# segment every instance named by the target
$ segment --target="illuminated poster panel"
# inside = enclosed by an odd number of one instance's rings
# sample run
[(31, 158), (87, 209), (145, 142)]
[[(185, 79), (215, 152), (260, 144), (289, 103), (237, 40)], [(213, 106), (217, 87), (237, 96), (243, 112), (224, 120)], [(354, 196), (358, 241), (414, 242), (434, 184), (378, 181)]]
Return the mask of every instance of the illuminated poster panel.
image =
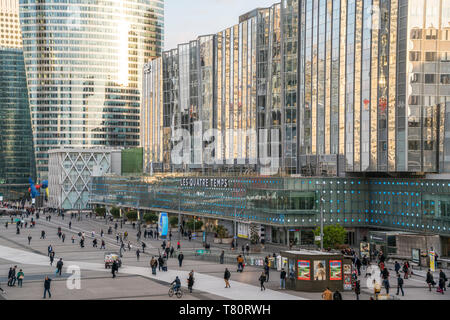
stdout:
[(330, 280), (335, 281), (339, 281), (343, 279), (342, 268), (342, 261), (338, 260), (333, 260), (335, 261), (330, 261)]
[(311, 280), (311, 268), (310, 261), (300, 260), (298, 262), (298, 280), (303, 280), (307, 281)]

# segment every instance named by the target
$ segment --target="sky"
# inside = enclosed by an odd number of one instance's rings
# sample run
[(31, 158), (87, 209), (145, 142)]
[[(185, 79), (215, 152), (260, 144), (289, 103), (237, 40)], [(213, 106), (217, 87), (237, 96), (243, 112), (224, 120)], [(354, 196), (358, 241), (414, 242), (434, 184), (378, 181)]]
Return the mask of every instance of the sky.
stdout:
[(234, 25), (239, 22), (239, 16), (259, 7), (268, 7), (280, 1), (277, 0), (165, 0), (165, 50), (169, 50), (175, 48), (179, 44), (195, 40), (198, 36), (216, 33)]

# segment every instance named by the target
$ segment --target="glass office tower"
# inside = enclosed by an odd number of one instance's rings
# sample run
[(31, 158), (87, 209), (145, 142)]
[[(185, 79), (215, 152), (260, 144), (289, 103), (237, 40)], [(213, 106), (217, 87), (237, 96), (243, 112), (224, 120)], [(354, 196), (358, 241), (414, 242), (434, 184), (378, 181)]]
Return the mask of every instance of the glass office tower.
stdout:
[[(242, 166), (251, 171), (260, 172), (260, 162), (253, 166), (255, 156), (260, 160), (262, 147), (279, 142), (279, 174), (300, 174), (308, 176), (334, 176), (395, 173), (404, 174), (450, 173), (450, 0), (284, 0), (268, 8), (255, 10), (240, 17), (240, 23), (210, 37), (214, 47), (213, 79), (206, 85), (200, 77), (204, 71), (200, 57), (201, 38), (164, 54), (162, 61), (165, 94), (163, 96), (165, 128), (185, 128), (193, 135), (193, 122), (201, 121), (206, 128), (213, 127), (221, 133), (217, 141), (215, 158), (224, 164), (219, 167), (228, 170)], [(200, 91), (213, 84), (212, 113), (202, 111), (205, 105), (199, 97)], [(262, 130), (276, 131), (278, 137), (263, 138), (260, 134)], [(257, 128), (256, 140), (245, 131)], [(239, 134), (230, 138), (227, 133), (233, 129)], [(191, 161), (200, 151), (192, 148)], [(172, 131), (166, 130), (166, 141), (170, 141)], [(170, 153), (171, 144), (165, 144), (166, 152)], [(199, 169), (196, 165), (189, 165), (188, 169)]]
[(299, 78), (300, 105), (299, 112), (303, 130), (300, 136), (300, 154), (313, 155), (319, 157), (337, 155), (345, 159), (344, 171), (352, 173), (370, 172), (435, 173), (449, 172), (449, 151), (448, 119), (450, 86), (448, 82), (450, 42), (448, 36), (450, 25), (449, 1), (443, 0), (305, 0), (300, 2), (300, 25), (299, 70), (304, 70)]
[[(4, 196), (9, 198), (11, 190), (16, 187), (25, 191), (30, 177), (35, 179), (35, 167), (30, 115), (27, 91), (27, 86), (23, 53), (21, 49), (22, 45), (19, 22), (18, 2), (7, 0), (0, 0), (0, 7), (0, 189), (5, 186)], [(13, 193), (12, 197), (17, 197)]]
[(50, 0), (46, 1), (20, 0), (20, 15), (32, 121), (38, 176), (43, 178), (48, 176), (48, 150), (63, 147), (85, 148), (106, 146), (115, 147), (135, 147), (140, 145), (140, 111), (143, 70), (143, 65), (153, 58), (160, 56), (163, 45), (163, 26), (164, 4), (163, 0), (130, 1), (110, 0), (92, 2), (87, 0), (68, 1)]

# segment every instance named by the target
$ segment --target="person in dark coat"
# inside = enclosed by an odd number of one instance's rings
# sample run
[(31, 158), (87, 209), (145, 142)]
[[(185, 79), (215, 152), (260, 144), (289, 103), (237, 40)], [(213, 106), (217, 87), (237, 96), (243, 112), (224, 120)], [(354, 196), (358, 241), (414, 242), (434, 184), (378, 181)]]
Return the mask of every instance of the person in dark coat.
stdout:
[(58, 273), (60, 277), (61, 275), (63, 266), (63, 262), (61, 257), (60, 259), (57, 263), (56, 268), (57, 266), (57, 275)]
[(158, 259), (158, 269), (160, 272), (163, 266), (163, 262), (164, 264), (163, 257), (162, 259), (161, 254)]
[(118, 270), (118, 265), (117, 261), (114, 261), (111, 268), (113, 277), (114, 278), (116, 277), (116, 273)]
[(183, 263), (184, 256), (182, 252), (180, 252), (179, 256), (178, 254), (179, 267), (182, 267), (182, 263)]
[(46, 299), (46, 295), (47, 291), (50, 299), (51, 298), (51, 294), (50, 290), (51, 284), (52, 279), (51, 279), (48, 277), (46, 277), (44, 281), (44, 294), (43, 299)]
[(268, 264), (267, 263), (264, 267), (264, 271), (266, 276), (266, 282), (269, 282), (269, 277), (270, 269)]
[(231, 288), (230, 283), (229, 285), (229, 280), (231, 276), (231, 275), (230, 271), (226, 268), (224, 274), (224, 279), (226, 286), (225, 288)]
[(337, 290), (333, 295), (333, 300), (337, 300), (338, 301), (343, 300), (342, 298), (342, 294)]
[(397, 275), (397, 294), (395, 295), (399, 295), (400, 291), (402, 292), (402, 296), (404, 296), (404, 291), (403, 289), (404, 281), (401, 276), (399, 272)]
[(266, 277), (265, 272), (262, 272), (259, 278), (260, 283), (261, 291), (266, 290), (264, 284), (266, 281)]
[(188, 288), (190, 292), (191, 293), (192, 293), (192, 289), (194, 284), (194, 271), (192, 270), (189, 274), (188, 281), (187, 279), (188, 284)]
[(426, 282), (428, 285), (430, 293), (431, 291), (432, 286), (435, 286), (435, 282), (432, 274), (430, 269), (429, 269), (426, 276)]
[(360, 297), (361, 291), (360, 280), (356, 281), (354, 289), (356, 297), (356, 300), (359, 300), (359, 295)]
[(443, 279), (444, 281), (444, 291), (446, 291), (446, 283), (448, 280), (445, 273), (441, 270), (440, 271), (440, 276), (439, 274), (440, 279)]

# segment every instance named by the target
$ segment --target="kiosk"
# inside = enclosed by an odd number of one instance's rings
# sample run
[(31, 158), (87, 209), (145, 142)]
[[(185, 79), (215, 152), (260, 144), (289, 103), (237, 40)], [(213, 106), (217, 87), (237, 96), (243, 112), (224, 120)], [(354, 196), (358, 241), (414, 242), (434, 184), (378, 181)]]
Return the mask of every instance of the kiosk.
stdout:
[(308, 292), (323, 292), (327, 287), (332, 291), (338, 290), (342, 292), (352, 290), (352, 260), (344, 257), (341, 253), (329, 253), (317, 251), (287, 251), (281, 253), (282, 260), (286, 261), (287, 269), (284, 269), (287, 273), (286, 288), (290, 290)]

